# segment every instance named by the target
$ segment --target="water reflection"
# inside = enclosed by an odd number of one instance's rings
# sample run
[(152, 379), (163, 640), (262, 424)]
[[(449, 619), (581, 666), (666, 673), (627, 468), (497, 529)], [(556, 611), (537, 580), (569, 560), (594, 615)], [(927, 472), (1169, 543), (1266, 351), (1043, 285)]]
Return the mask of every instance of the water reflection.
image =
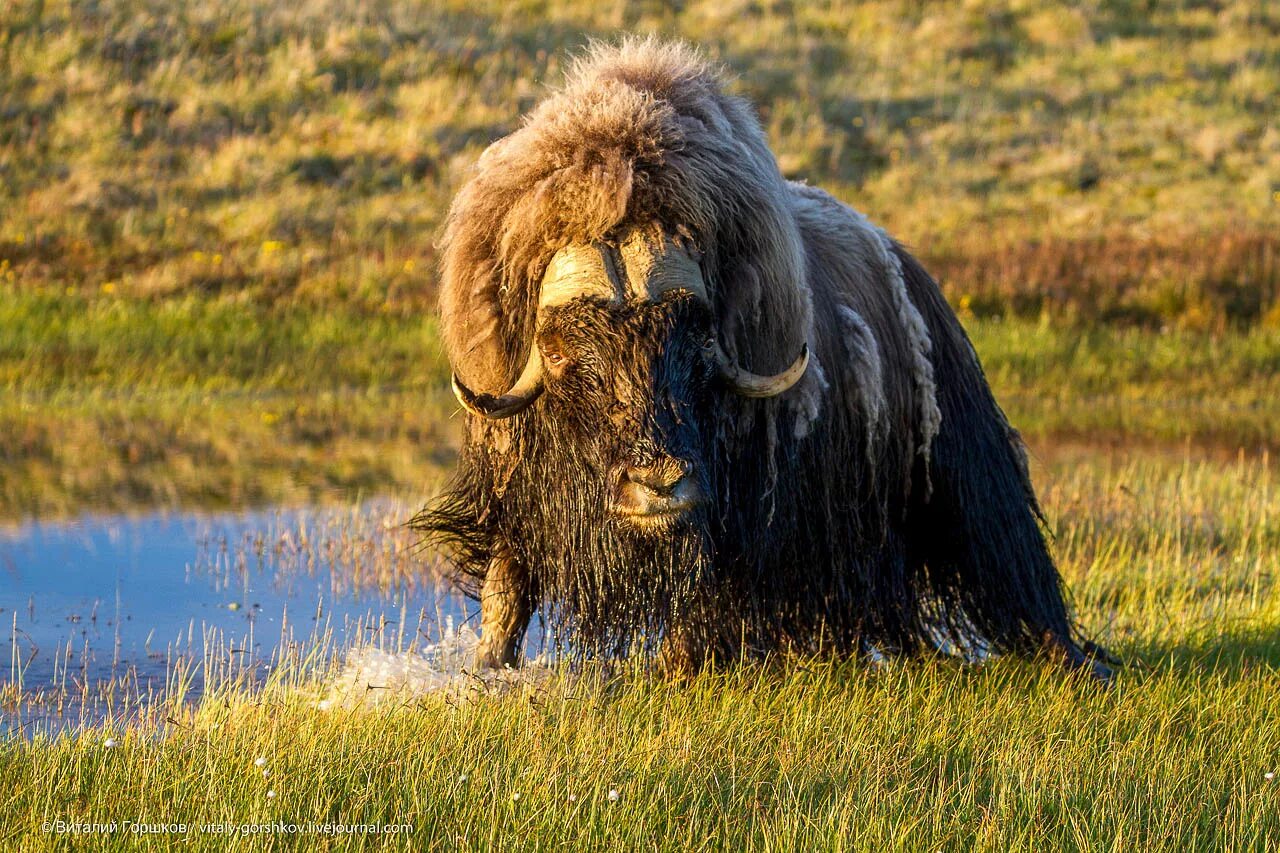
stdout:
[[(400, 525), (413, 514), (409, 506), (385, 500), (343, 510), (280, 510), (242, 514), (164, 514), (94, 517), (59, 523), (31, 523), (0, 530), (0, 621), (9, 653), (0, 672), (0, 688), (7, 690), (0, 730), (28, 722), (13, 697), (41, 692), (87, 695), (93, 685), (128, 681), (137, 694), (162, 691), (177, 662), (199, 662), (209, 655), (234, 656), (240, 669), (266, 669), (280, 649), (324, 642), (339, 650), (370, 640), (389, 647), (410, 646), (425, 626), (474, 620), (473, 609), (438, 579), (436, 562), (417, 550), (412, 535)], [(198, 696), (202, 686), (202, 667), (195, 667), (189, 696)]]

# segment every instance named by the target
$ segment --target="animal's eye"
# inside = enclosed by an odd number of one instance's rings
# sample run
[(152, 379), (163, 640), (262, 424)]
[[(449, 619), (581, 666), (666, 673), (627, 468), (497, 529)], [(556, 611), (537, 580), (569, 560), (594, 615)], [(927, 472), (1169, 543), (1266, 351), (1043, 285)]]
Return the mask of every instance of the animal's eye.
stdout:
[(709, 337), (702, 343), (702, 350), (704, 354), (709, 356), (715, 353), (717, 342), (714, 335)]
[(566, 362), (566, 358), (564, 354), (555, 350), (545, 353), (545, 357), (548, 364), (553, 367), (560, 367)]

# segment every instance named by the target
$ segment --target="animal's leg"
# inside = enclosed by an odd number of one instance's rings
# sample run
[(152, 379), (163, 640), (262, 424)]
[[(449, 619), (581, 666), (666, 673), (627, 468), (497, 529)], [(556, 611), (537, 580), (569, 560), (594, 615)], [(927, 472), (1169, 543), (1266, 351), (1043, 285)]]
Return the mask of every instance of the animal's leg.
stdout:
[(481, 593), (481, 637), (476, 656), (476, 665), (480, 667), (499, 668), (518, 665), (517, 653), (532, 613), (528, 574), (511, 557), (497, 556), (490, 562)]
[(706, 621), (704, 616), (684, 620), (673, 626), (663, 639), (656, 660), (659, 671), (668, 678), (679, 680), (691, 677), (701, 671), (741, 660), (745, 641), (742, 636), (726, 630), (720, 623)]
[(706, 652), (695, 640), (691, 633), (686, 630), (675, 629), (663, 638), (657, 661), (659, 671), (666, 677), (676, 680), (686, 679), (694, 675), (705, 664)]

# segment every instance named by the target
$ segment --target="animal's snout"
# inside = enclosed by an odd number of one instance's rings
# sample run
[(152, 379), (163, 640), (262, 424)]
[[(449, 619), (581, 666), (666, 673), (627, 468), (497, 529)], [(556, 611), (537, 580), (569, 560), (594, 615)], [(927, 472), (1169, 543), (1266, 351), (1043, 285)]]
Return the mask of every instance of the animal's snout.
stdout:
[(701, 490), (693, 473), (693, 466), (686, 462), (668, 457), (643, 465), (632, 465), (625, 468), (620, 478), (616, 506), (620, 514), (634, 519), (649, 520), (672, 518), (690, 509), (702, 500)]
[(669, 496), (682, 483), (689, 473), (690, 465), (674, 460), (665, 460), (657, 464), (637, 467), (628, 467), (624, 473), (624, 477), (628, 482), (633, 483), (660, 496)]

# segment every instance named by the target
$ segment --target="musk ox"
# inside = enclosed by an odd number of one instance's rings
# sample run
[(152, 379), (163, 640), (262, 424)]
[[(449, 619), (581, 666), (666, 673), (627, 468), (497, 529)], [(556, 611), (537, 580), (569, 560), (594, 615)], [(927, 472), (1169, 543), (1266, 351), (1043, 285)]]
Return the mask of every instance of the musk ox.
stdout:
[(487, 148), (452, 204), (443, 241), (441, 321), (457, 397), (467, 412), (460, 465), (449, 487), (412, 523), (449, 551), (465, 589), (481, 600), (481, 666), (514, 665), (530, 618), (539, 611), (553, 643), (584, 657), (650, 653), (675, 671), (772, 651), (856, 653), (870, 649), (906, 654), (952, 645), (961, 649), (1043, 654), (1106, 679), (1105, 652), (1078, 636), (1046, 543), (1020, 440), (993, 399), (975, 352), (935, 282), (905, 249), (859, 213), (817, 188), (784, 179), (748, 103), (725, 92), (721, 75), (690, 48), (649, 39), (591, 48), (568, 77), (514, 132)]

